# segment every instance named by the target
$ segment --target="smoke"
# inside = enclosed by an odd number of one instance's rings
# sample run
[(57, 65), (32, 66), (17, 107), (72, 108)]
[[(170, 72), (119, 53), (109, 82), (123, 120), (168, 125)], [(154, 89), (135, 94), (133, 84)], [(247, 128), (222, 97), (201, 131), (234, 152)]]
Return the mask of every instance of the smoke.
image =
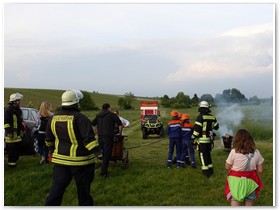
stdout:
[(244, 117), (244, 114), (238, 104), (234, 104), (229, 107), (225, 109), (217, 115), (217, 119), (220, 126), (218, 130), (217, 131), (220, 137), (225, 136), (223, 135), (228, 134), (232, 136), (234, 135), (234, 130), (233, 132), (232, 128), (238, 126), (242, 121)]

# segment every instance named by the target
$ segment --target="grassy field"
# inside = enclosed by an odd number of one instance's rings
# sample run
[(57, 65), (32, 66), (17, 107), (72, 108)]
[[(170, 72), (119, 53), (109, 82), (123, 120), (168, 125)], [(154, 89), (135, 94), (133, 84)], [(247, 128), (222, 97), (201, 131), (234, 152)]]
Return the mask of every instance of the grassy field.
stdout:
[[(150, 136), (147, 140), (143, 140), (140, 129), (140, 123), (139, 102), (135, 102), (135, 110), (120, 110), (121, 115), (130, 120), (131, 126), (123, 131), (128, 135), (128, 139), (125, 143), (125, 148), (128, 152), (129, 162), (128, 168), (124, 169), (124, 165), (122, 161), (115, 162), (110, 162), (109, 171), (109, 176), (106, 180), (99, 177), (100, 169), (95, 170), (95, 177), (91, 190), (94, 201), (96, 206), (213, 206), (229, 206), (223, 193), (227, 170), (223, 167), (228, 154), (224, 149), (219, 136), (216, 137), (215, 144), (212, 154), (215, 175), (209, 179), (203, 176), (200, 169), (197, 154), (196, 159), (198, 163), (198, 169), (193, 169), (189, 167), (178, 169), (174, 167), (171, 169), (166, 168), (168, 148), (168, 137), (159, 139), (154, 136)], [(53, 164), (39, 166), (39, 155), (32, 156), (22, 156), (18, 162), (17, 168), (13, 169), (8, 168), (6, 156), (4, 158), (4, 206), (42, 206), (48, 194), (52, 182)], [(234, 130), (240, 127), (244, 127), (249, 128), (256, 140), (257, 147), (265, 159), (264, 167), (266, 171), (260, 176), (264, 183), (264, 187), (258, 199), (255, 203), (256, 206), (274, 206), (274, 177), (273, 122), (270, 118), (262, 122), (257, 118), (253, 117), (256, 112), (255, 107), (242, 107), (245, 116), (241, 123), (233, 128)], [(49, 100), (55, 107), (59, 105), (62, 91), (57, 90), (5, 89), (5, 104), (6, 104), (10, 93), (17, 91), (24, 95), (23, 106), (28, 105), (30, 101), (36, 108), (42, 100)], [(62, 206), (76, 206), (78, 205), (75, 183), (71, 182), (65, 193)], [(118, 109), (117, 104), (118, 96), (114, 96), (101, 94), (93, 94), (92, 96), (97, 106), (101, 107), (102, 103), (107, 102), (111, 103), (112, 107)], [(161, 109), (161, 119), (165, 126), (170, 119), (169, 116), (171, 109)], [(187, 112), (192, 116), (192, 123), (197, 113), (197, 108), (192, 108), (187, 110), (181, 109), (177, 111), (184, 113)], [(83, 112), (92, 120), (95, 115), (98, 111), (89, 112)], [(212, 112), (217, 115), (221, 111), (213, 107)]]

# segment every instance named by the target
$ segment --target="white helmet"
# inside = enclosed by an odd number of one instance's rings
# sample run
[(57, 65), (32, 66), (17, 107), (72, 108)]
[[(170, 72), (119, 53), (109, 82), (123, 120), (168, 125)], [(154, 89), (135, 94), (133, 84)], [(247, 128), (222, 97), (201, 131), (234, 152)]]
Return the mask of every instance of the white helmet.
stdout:
[(16, 100), (21, 100), (23, 97), (23, 95), (19, 93), (15, 93), (10, 95), (10, 100), (8, 101), (12, 102)]
[(84, 98), (83, 97), (83, 95), (79, 90), (69, 89), (63, 93), (62, 96), (62, 104), (60, 105), (65, 106), (70, 106), (78, 103), (80, 99)]
[(210, 105), (209, 105), (207, 101), (201, 101), (198, 106), (198, 108), (205, 107), (205, 108), (209, 108), (212, 106)]

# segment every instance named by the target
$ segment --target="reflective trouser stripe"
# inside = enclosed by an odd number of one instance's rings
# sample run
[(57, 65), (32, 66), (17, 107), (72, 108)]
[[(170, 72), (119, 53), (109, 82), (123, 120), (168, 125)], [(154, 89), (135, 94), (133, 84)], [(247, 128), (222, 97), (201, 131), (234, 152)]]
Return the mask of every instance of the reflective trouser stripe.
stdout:
[(15, 162), (8, 162), (8, 165), (13, 166), (17, 165), (16, 164)]
[(199, 138), (198, 142), (199, 140), (199, 143), (210, 143), (210, 138), (206, 138), (208, 137), (204, 138)]
[(204, 160), (203, 155), (204, 154), (200, 152), (201, 168), (203, 170), (208, 170), (208, 166), (206, 166)]

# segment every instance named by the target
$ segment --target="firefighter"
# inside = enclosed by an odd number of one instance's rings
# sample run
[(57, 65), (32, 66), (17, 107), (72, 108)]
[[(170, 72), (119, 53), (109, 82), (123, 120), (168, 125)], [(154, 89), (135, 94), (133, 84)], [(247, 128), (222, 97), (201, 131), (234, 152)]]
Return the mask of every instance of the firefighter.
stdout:
[(8, 166), (11, 167), (15, 167), (19, 158), (20, 154), (20, 149), (22, 141), (22, 138), (24, 134), (24, 128), (23, 123), (22, 110), (20, 109), (20, 105), (22, 97), (24, 96), (19, 93), (14, 93), (10, 95), (10, 97), (9, 102), (7, 107), (5, 108), (4, 113), (4, 118), (5, 138), (6, 148), (8, 156)]
[(193, 142), (192, 144), (191, 138), (193, 131), (194, 127), (190, 122), (190, 115), (188, 114), (182, 114), (181, 121), (182, 119), (182, 124), (181, 128), (182, 132), (182, 146), (181, 163), (181, 167), (185, 167), (186, 163), (186, 158), (189, 154), (190, 156), (190, 163), (192, 168), (196, 168), (195, 156), (195, 152), (193, 146)]
[(56, 114), (55, 114), (49, 119), (46, 130), (46, 139), (45, 141), (50, 153), (51, 161), (54, 165), (54, 177), (50, 192), (45, 202), (45, 206), (57, 206), (61, 205), (62, 199), (65, 191), (74, 176), (76, 184), (78, 197), (79, 206), (89, 206), (93, 205), (93, 199), (90, 194), (91, 184), (93, 182), (95, 170), (95, 163), (98, 157), (100, 158), (101, 151), (98, 142), (94, 136), (94, 132), (89, 119), (84, 114), (80, 113), (78, 106), (79, 100), (83, 98), (83, 94), (79, 91), (71, 89), (66, 91), (62, 94), (62, 109)]
[(211, 114), (210, 115), (211, 111), (210, 109), (211, 105), (206, 101), (201, 101), (198, 106), (198, 112), (201, 112), (200, 113), (197, 117), (195, 123), (192, 138), (197, 143), (199, 156), (201, 164), (201, 167), (203, 175), (207, 176), (208, 178), (214, 174), (212, 160), (211, 156), (212, 144), (213, 139), (214, 141), (213, 133), (213, 129), (217, 130), (219, 129), (219, 125), (216, 119), (216, 117)]
[(177, 159), (176, 162), (177, 168), (179, 168), (181, 164), (181, 146), (182, 142), (181, 137), (181, 121), (179, 118), (178, 113), (176, 110), (172, 110), (170, 115), (172, 120), (168, 123), (167, 128), (167, 133), (169, 136), (169, 148), (167, 166), (169, 168), (171, 168), (172, 164), (172, 158), (174, 151), (175, 146), (176, 148), (176, 155)]

